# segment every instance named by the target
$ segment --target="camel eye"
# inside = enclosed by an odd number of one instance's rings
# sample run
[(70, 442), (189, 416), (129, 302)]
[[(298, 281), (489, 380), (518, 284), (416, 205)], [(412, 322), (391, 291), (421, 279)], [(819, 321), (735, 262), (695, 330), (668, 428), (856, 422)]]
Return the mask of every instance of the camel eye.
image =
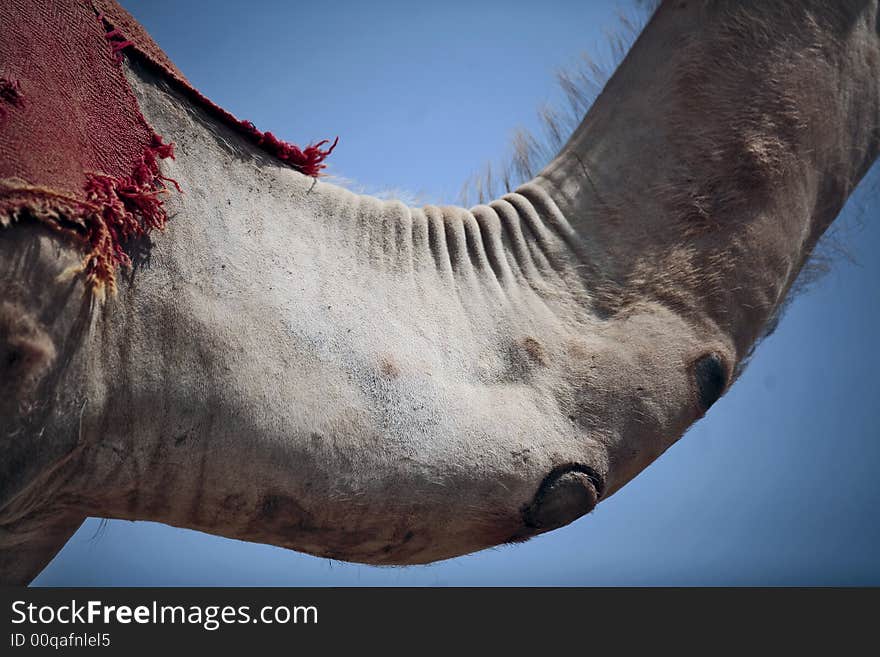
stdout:
[(698, 359), (694, 366), (694, 374), (696, 379), (697, 389), (700, 404), (704, 411), (709, 409), (720, 397), (727, 383), (727, 374), (725, 365), (717, 354), (711, 353)]

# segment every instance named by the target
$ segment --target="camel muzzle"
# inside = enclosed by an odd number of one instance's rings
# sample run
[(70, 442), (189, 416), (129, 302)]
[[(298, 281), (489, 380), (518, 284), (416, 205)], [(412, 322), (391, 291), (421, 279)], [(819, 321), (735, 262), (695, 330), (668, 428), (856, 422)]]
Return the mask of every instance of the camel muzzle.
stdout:
[(524, 524), (531, 529), (541, 532), (553, 530), (568, 524), (593, 510), (601, 497), (604, 487), (604, 478), (591, 468), (580, 464), (567, 464), (555, 468), (547, 475), (539, 487), (531, 503), (524, 507), (522, 512)]

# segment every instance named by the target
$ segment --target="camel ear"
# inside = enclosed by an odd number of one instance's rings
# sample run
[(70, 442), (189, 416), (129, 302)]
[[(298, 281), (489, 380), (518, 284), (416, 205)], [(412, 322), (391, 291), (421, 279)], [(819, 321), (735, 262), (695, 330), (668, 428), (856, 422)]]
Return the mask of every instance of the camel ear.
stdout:
[(47, 330), (19, 304), (11, 301), (0, 301), (0, 416), (9, 418), (33, 405), (36, 391), (50, 370), (56, 356), (55, 346)]
[[(62, 246), (58, 238), (34, 222), (23, 222), (13, 228), (0, 230), (0, 525), (12, 511), (9, 505), (22, 494), (40, 484), (42, 478), (72, 453), (80, 440), (76, 420), (79, 403), (77, 386), (58, 388), (75, 348), (82, 344), (89, 325), (90, 295), (84, 295), (81, 279), (62, 283), (57, 281), (58, 272), (80, 258), (80, 253)], [(65, 392), (63, 401), (59, 401), (58, 390)]]
[(48, 330), (17, 300), (0, 300), (0, 512), (4, 511), (12, 498), (24, 489), (45, 466), (44, 457), (53, 458), (52, 450), (46, 450), (44, 441), (33, 441), (32, 433), (22, 429), (41, 420), (45, 405), (38, 403), (56, 360), (56, 348)]

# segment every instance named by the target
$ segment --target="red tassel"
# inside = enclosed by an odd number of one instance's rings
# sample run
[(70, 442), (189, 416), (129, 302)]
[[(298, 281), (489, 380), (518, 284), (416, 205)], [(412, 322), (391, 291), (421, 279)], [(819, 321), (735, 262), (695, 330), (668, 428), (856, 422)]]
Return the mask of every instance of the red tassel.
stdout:
[[(107, 39), (111, 47), (111, 52), (114, 58), (116, 64), (121, 64), (123, 57), (123, 49), (135, 44), (131, 41), (126, 39), (123, 33), (118, 29), (110, 29), (103, 35)], [(104, 18), (103, 14), (97, 14), (98, 20), (106, 30), (110, 27), (108, 22)]]
[(251, 121), (241, 120), (238, 125), (242, 132), (256, 144), (271, 154), (297, 169), (305, 175), (313, 177), (318, 177), (326, 166), (323, 162), (332, 152), (340, 140), (337, 136), (329, 148), (324, 149), (320, 147), (330, 142), (326, 139), (308, 146), (304, 150), (295, 145), (279, 139), (270, 132), (261, 133)]
[(257, 145), (307, 176), (318, 177), (326, 166), (324, 162), (337, 145), (339, 138), (335, 139), (328, 149), (320, 148), (330, 141), (323, 140), (304, 149), (279, 139), (269, 132), (261, 133), (252, 122), (238, 119), (228, 112), (218, 106), (163, 64), (157, 64), (153, 56), (143, 50), (142, 45), (131, 41), (100, 12), (97, 17), (105, 30), (105, 36), (111, 44), (111, 49), (118, 64), (122, 61), (122, 49), (132, 46), (140, 54), (180, 85), (187, 94), (220, 119), (231, 124)]
[(157, 229), (163, 230), (168, 219), (162, 196), (167, 192), (164, 182), (170, 182), (180, 191), (178, 183), (172, 179), (160, 175), (157, 159), (174, 158), (173, 144), (165, 144), (159, 135), (154, 135), (150, 145), (146, 148), (140, 161), (129, 176), (113, 177), (101, 174), (89, 174), (84, 190), (87, 201), (99, 207), (100, 211), (87, 220), (88, 240), (91, 248), (86, 259), (85, 267), (88, 282), (97, 288), (107, 284), (111, 291), (115, 290), (115, 273), (120, 265), (128, 266), (132, 263), (124, 250), (124, 244), (131, 239), (142, 237)]

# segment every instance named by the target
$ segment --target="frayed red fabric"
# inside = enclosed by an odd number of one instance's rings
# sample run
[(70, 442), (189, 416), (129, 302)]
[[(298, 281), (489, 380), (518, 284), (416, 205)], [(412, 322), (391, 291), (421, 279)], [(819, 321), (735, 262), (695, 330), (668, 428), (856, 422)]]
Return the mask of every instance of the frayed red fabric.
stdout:
[(85, 252), (81, 265), (67, 273), (84, 275), (88, 287), (101, 297), (107, 292), (116, 293), (116, 273), (120, 266), (128, 266), (132, 263), (124, 247), (130, 240), (145, 237), (153, 230), (164, 230), (168, 217), (163, 198), (169, 191), (169, 184), (181, 192), (177, 181), (160, 174), (158, 159), (174, 158), (173, 144), (165, 144), (159, 136), (154, 134), (151, 143), (145, 148), (139, 161), (129, 175), (117, 176), (95, 173), (88, 173), (80, 195), (67, 194), (51, 188), (30, 185), (19, 179), (0, 179), (0, 229), (20, 219), (37, 220), (55, 232), (68, 238)]
[(172, 187), (181, 191), (175, 180), (160, 175), (159, 160), (174, 157), (173, 144), (165, 144), (144, 118), (120, 64), (124, 53), (152, 66), (194, 102), (278, 159), (309, 176), (318, 176), (338, 141), (322, 141), (302, 149), (233, 116), (195, 90), (136, 21), (112, 0), (55, 0), (51, 3), (38, 3), (31, 0), (6, 0), (0, 4), (0, 25), (16, 26), (14, 30), (0, 29), (0, 208), (0, 228), (25, 217), (38, 220), (82, 249), (85, 254), (81, 269), (93, 291), (115, 291), (117, 268), (130, 264), (125, 243), (164, 228), (168, 219), (163, 201)]
[[(339, 141), (338, 137), (330, 144), (330, 140), (323, 140), (302, 148), (278, 138), (271, 132), (261, 132), (251, 121), (241, 120), (219, 106), (195, 89), (133, 17), (113, 0), (92, 0), (107, 31), (107, 37), (113, 45), (114, 51), (120, 58), (123, 49), (136, 54), (174, 83), (178, 90), (213, 116), (235, 129), (255, 145), (307, 176), (318, 177), (326, 166), (324, 161), (332, 152)], [(329, 148), (321, 148), (328, 144)]]
[(324, 149), (320, 148), (329, 142), (329, 140), (323, 140), (302, 150), (297, 146), (278, 139), (270, 132), (261, 133), (250, 121), (238, 121), (239, 128), (260, 147), (272, 155), (296, 168), (306, 175), (313, 177), (319, 177), (321, 170), (327, 165), (323, 164), (326, 157), (330, 155), (338, 143), (338, 136), (328, 148)]
[[(122, 51), (127, 47), (133, 45), (133, 42), (126, 39), (118, 29), (112, 29), (104, 35), (110, 44), (116, 63), (119, 64), (123, 61), (123, 55)], [(99, 14), (98, 19), (103, 22), (103, 16)]]
[(89, 174), (84, 188), (86, 200), (100, 209), (97, 215), (85, 223), (88, 234), (86, 238), (91, 248), (82, 266), (90, 284), (94, 286), (108, 285), (112, 293), (115, 289), (115, 273), (119, 266), (129, 266), (132, 262), (123, 247), (129, 240), (146, 236), (151, 230), (164, 230), (167, 220), (167, 214), (162, 197), (168, 191), (165, 182), (173, 184), (180, 191), (177, 182), (160, 174), (158, 158), (174, 158), (173, 144), (164, 144), (160, 136), (154, 134), (151, 144), (145, 149), (141, 159), (129, 176), (115, 177), (99, 174)]
[(0, 91), (0, 100), (8, 107), (14, 105), (0, 125), (0, 227), (22, 219), (35, 219), (65, 237), (85, 253), (81, 269), (94, 292), (115, 291), (117, 267), (129, 263), (124, 248), (126, 241), (164, 227), (167, 217), (163, 204), (170, 182), (160, 174), (158, 160), (173, 156), (173, 147), (163, 142), (145, 120), (121, 67), (116, 62), (126, 39), (109, 38), (89, 0), (54, 0), (50, 3), (38, 3), (31, 0), (4, 0), (0, 5), (0, 25), (15, 27), (0, 30), (0, 65), (5, 83)]

